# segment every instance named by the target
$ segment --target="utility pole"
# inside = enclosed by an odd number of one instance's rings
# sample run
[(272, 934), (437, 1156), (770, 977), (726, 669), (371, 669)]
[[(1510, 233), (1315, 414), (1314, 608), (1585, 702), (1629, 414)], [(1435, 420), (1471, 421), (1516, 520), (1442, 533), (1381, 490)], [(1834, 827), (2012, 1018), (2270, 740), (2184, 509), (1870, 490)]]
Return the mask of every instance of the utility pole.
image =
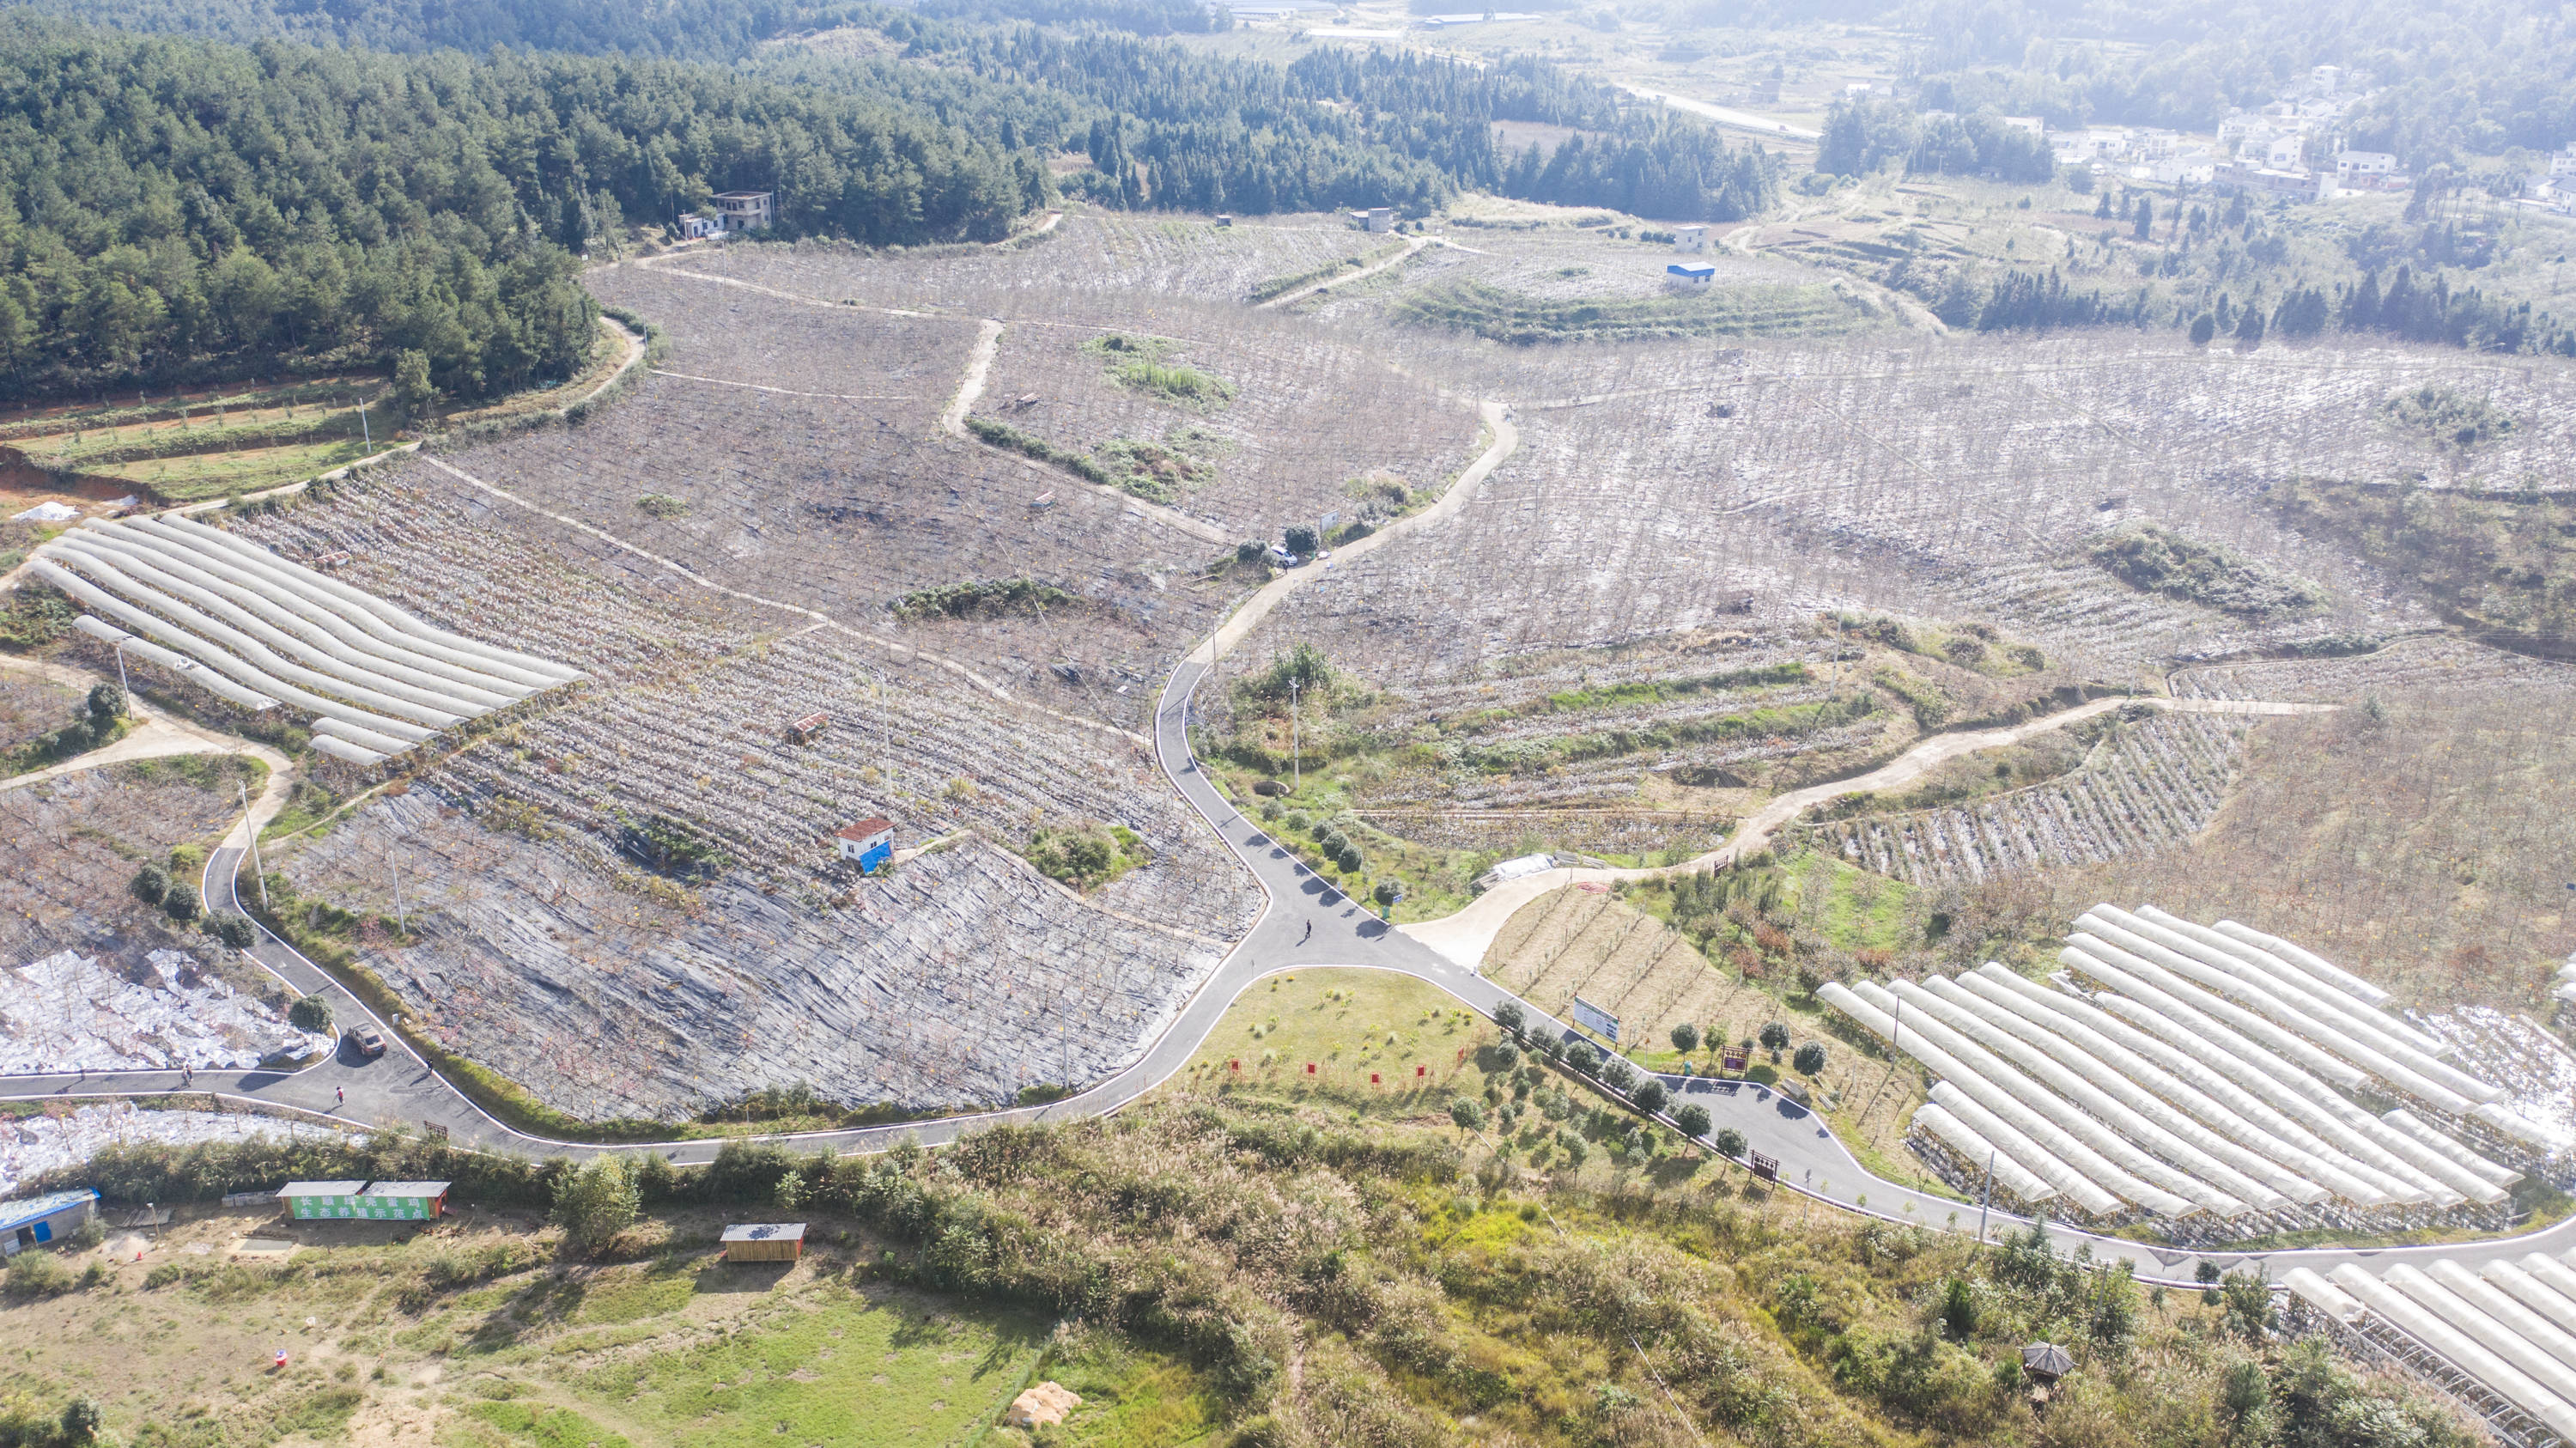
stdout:
[(1995, 1149), (1990, 1148), (1990, 1156), (1981, 1200), (1978, 1241), (1981, 1246), (1986, 1242), (1996, 1154)]
[(892, 760), (892, 743), (888, 689), (885, 677), (881, 671), (875, 673), (875, 679), (881, 738), (881, 761), (887, 778), (889, 803), (895, 786), (895, 770)]
[(129, 712), (131, 707), (131, 694), (126, 667), (122, 652), (122, 641), (120, 638), (114, 645), (115, 654), (119, 669), (120, 683), (120, 691), (124, 698)]
[(362, 428), (365, 438), (365, 444), (368, 451), (372, 453), (372, 441), (371, 424), (368, 419), (366, 404), (362, 402), (358, 407), (362, 422)]
[(1300, 726), (1298, 699), (1301, 685), (1293, 676), (1290, 681), (1292, 697), (1292, 789), (1302, 787), (1302, 776)]
[(387, 859), (398, 916), (398, 924), (406, 935), (408, 934), (407, 915), (400, 893), (398, 863), (398, 843), (388, 845)]
[(241, 802), (245, 818), (244, 824), (264, 912), (269, 910), (270, 906), (265, 886), (264, 873), (257, 851), (257, 822), (251, 819), (246, 794), (246, 784), (237, 781), (237, 795)]

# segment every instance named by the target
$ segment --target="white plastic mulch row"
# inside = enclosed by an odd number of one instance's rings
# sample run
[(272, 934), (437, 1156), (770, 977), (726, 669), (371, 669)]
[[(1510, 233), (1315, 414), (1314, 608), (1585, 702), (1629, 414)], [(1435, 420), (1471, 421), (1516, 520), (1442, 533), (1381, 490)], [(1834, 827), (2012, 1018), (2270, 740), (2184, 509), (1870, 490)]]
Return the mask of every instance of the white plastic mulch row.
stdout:
[(2287, 1273), (2284, 1284), (2302, 1301), (2339, 1321), (2358, 1325), (2371, 1316), (2385, 1321), (2505, 1398), (2530, 1418), (2567, 1441), (2576, 1442), (2576, 1271), (2569, 1268), (2576, 1253), (2556, 1258), (2534, 1252), (2517, 1261), (2493, 1260), (2473, 1270), (2446, 1257), (2421, 1268), (2401, 1262), (2378, 1275), (2350, 1263), (2323, 1275), (2304, 1267)]
[(66, 1114), (0, 1118), (0, 1199), (14, 1194), (27, 1181), (88, 1162), (108, 1147), (147, 1142), (182, 1146), (263, 1136), (276, 1138), (321, 1137), (339, 1134), (334, 1128), (277, 1117), (240, 1113), (140, 1110), (126, 1102), (83, 1105)]
[(2060, 958), (2070, 969), (2064, 990), (2049, 990), (1993, 963), (1954, 978), (1823, 986), (1819, 996), (1939, 1077), (1913, 1124), (2028, 1202), (2061, 1201), (2097, 1217), (2138, 1209), (2160, 1216), (2235, 1216), (2338, 1202), (2363, 1207), (2500, 1205), (2518, 1177), (2402, 1107), (2377, 1117), (2354, 1106), (2337, 1089), (2372, 1085), (2448, 1116), (2477, 1118), (2545, 1150), (2555, 1144), (2503, 1106), (2510, 1093), (2446, 1060), (2454, 1045), (2378, 1008), (2386, 994), (2301, 948), (2227, 921), (2207, 928), (2148, 907), (2134, 914), (2105, 905), (2086, 912)]
[(353, 762), (372, 763), (448, 727), (583, 675), (565, 665), (440, 630), (371, 595), (208, 525), (173, 516), (88, 524), (45, 543), (27, 569), (93, 610), (78, 621), (81, 630), (183, 674), (236, 704), (256, 709), (282, 703), (316, 715), (316, 748)]
[(154, 951), (149, 959), (165, 986), (136, 985), (94, 959), (68, 950), (0, 973), (0, 1076), (140, 1069), (248, 1069), (278, 1051), (300, 1054), (329, 1046), (331, 1038), (300, 1032), (259, 999), (237, 992), (182, 951)]

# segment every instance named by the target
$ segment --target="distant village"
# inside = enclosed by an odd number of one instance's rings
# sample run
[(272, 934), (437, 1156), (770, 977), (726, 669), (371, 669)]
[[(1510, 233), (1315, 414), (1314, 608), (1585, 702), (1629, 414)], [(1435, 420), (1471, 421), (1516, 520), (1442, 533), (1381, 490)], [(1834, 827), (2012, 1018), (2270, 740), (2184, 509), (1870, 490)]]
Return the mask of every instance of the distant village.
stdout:
[[(2182, 186), (2205, 186), (2298, 202), (2321, 201), (2345, 194), (2410, 190), (2417, 180), (2392, 153), (2351, 149), (2343, 144), (2348, 113), (2371, 92), (2371, 72), (2321, 64), (2312, 70), (2306, 83), (2257, 110), (2234, 112), (2219, 123), (2214, 143), (2190, 134), (2158, 127), (2099, 127), (2049, 132), (2040, 117), (2003, 117), (2005, 123), (2044, 138), (2060, 167), (2090, 166), (2097, 176)], [(2521, 194), (2509, 204), (2563, 215), (2576, 214), (2576, 143), (2525, 176)], [(1850, 91), (1869, 90), (1871, 83), (1855, 81)]]

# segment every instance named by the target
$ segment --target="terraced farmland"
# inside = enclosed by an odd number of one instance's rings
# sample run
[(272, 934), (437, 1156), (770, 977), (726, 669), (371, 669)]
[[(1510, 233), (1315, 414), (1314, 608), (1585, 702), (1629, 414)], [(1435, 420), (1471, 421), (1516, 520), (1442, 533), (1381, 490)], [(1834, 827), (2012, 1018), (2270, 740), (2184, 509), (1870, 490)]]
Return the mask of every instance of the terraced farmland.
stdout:
[(2126, 724), (2095, 747), (2081, 767), (2060, 779), (1969, 805), (1805, 826), (1796, 832), (1796, 844), (1832, 851), (1860, 866), (1921, 886), (1984, 882), (2053, 865), (2102, 863), (2128, 854), (2186, 846), (2223, 806), (2243, 753), (2245, 721), (2212, 715), (2150, 714)]

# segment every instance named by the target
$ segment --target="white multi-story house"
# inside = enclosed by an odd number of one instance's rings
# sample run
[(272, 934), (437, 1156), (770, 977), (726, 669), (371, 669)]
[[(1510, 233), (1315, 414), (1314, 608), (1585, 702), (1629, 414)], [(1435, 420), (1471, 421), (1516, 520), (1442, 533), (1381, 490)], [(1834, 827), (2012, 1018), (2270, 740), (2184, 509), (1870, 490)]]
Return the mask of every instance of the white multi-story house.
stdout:
[(2331, 174), (2257, 166), (2241, 160), (2217, 164), (2213, 169), (2212, 184), (2222, 189), (2241, 191), (2250, 195), (2300, 201), (2325, 200), (2337, 194), (2336, 180)]
[(2548, 173), (2551, 178), (2576, 177), (2576, 143), (2570, 143), (2564, 150), (2550, 158)]
[(2343, 150), (2336, 154), (2336, 177), (2339, 186), (2345, 189), (2383, 189), (2398, 175), (2396, 157), (2389, 153)]

